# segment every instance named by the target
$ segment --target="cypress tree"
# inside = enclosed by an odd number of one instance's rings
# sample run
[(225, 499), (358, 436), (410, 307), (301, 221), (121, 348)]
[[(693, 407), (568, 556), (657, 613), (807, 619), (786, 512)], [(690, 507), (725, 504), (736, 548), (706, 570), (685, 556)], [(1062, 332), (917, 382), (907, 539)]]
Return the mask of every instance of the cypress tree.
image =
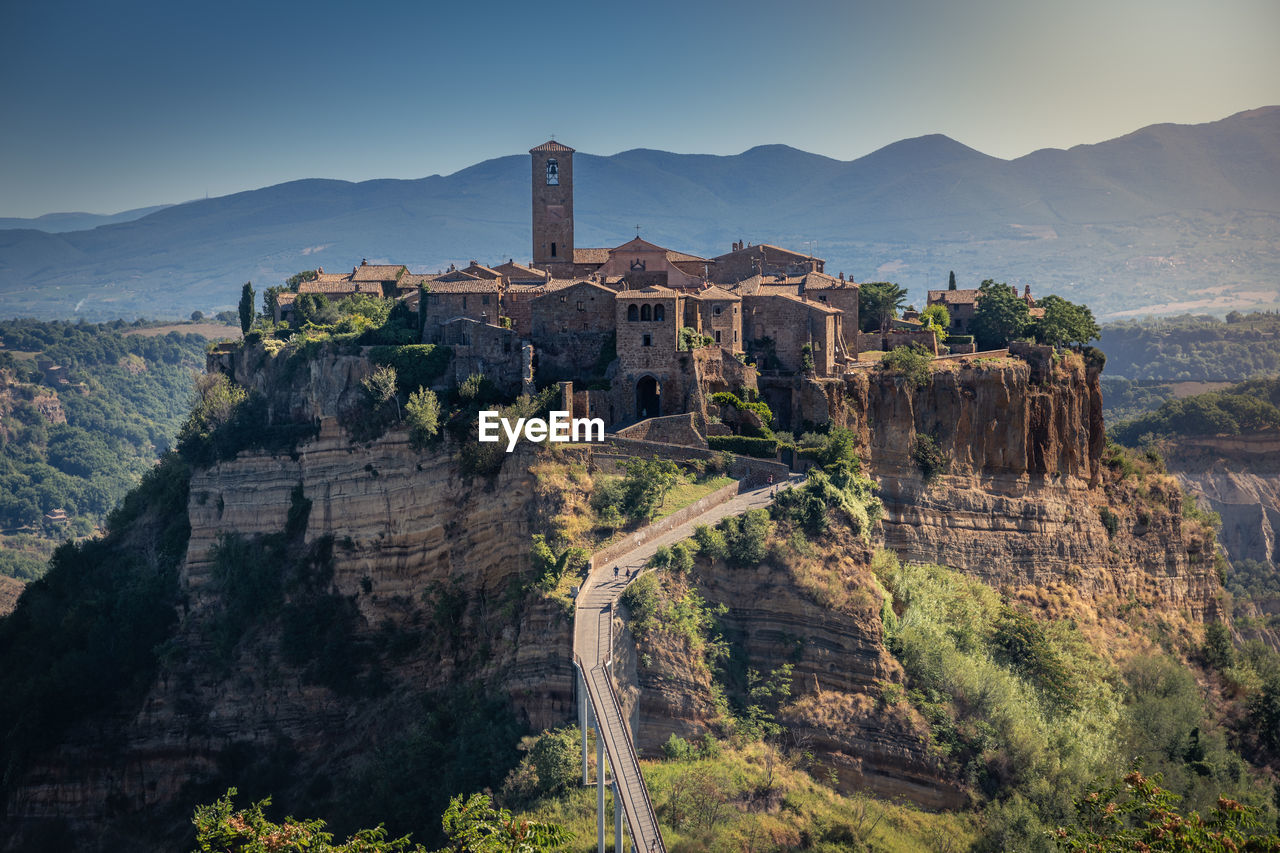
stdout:
[(948, 287), (948, 290), (953, 291), (957, 289), (956, 277), (954, 271), (950, 271)]
[(254, 290), (250, 282), (246, 282), (243, 286), (241, 298), (239, 304), (239, 315), (242, 334), (247, 334), (252, 324), (255, 315), (254, 302)]

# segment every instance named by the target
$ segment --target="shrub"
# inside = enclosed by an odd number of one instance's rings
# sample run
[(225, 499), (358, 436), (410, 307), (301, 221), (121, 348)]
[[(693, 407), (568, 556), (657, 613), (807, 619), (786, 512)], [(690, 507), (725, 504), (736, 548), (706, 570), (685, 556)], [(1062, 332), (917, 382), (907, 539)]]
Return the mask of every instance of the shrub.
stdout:
[(1119, 517), (1108, 507), (1104, 506), (1098, 510), (1102, 523), (1108, 534), (1108, 536), (1113, 538), (1118, 533), (1119, 527)]
[(726, 538), (722, 530), (717, 527), (711, 527), (707, 525), (698, 525), (695, 529), (693, 539), (699, 553), (713, 559), (725, 559), (728, 554), (728, 547)]
[(758, 509), (749, 511), (737, 517), (727, 517), (720, 522), (726, 543), (726, 558), (730, 565), (741, 567), (756, 565), (763, 559), (766, 553), (766, 542), (770, 527), (769, 515), (766, 510)]
[(739, 436), (707, 436), (708, 446), (713, 450), (725, 451), (760, 458), (775, 458), (777, 453), (777, 442), (775, 438)]
[(1234, 663), (1234, 650), (1229, 630), (1223, 623), (1214, 621), (1206, 626), (1202, 653), (1207, 664), (1214, 669), (1223, 672), (1230, 668)]
[(932, 356), (918, 345), (896, 347), (891, 351), (883, 356), (880, 363), (882, 369), (890, 373), (900, 375), (917, 388), (923, 388), (929, 384)]
[(421, 387), (411, 394), (405, 408), (410, 430), (410, 445), (417, 450), (422, 450), (439, 432), (440, 405), (436, 394), (431, 390)]
[(934, 438), (928, 434), (916, 433), (911, 450), (912, 459), (920, 472), (925, 483), (930, 483), (947, 470), (950, 462), (948, 455), (942, 449)]
[(370, 350), (369, 357), (372, 364), (389, 366), (395, 368), (399, 393), (408, 394), (419, 388), (430, 388), (443, 374), (452, 356), (452, 352), (448, 347), (419, 344), (400, 346), (375, 346)]

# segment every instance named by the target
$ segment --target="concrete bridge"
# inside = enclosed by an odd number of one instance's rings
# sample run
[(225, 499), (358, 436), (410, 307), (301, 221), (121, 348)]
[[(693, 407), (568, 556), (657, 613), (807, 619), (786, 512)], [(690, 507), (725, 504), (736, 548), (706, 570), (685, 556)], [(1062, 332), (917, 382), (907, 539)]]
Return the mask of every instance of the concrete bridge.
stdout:
[[(605, 853), (605, 756), (612, 771), (611, 787), (614, 799), (614, 851), (623, 852), (622, 823), (624, 815), (633, 850), (639, 853), (666, 853), (655, 810), (642, 776), (631, 733), (624, 718), (612, 674), (612, 622), (616, 603), (629, 584), (637, 578), (657, 549), (689, 538), (698, 525), (713, 525), (724, 518), (770, 505), (775, 488), (787, 488), (799, 478), (790, 478), (786, 481), (752, 487), (749, 480), (740, 481), (737, 494), (727, 489), (721, 501), (671, 525), (656, 524), (637, 531), (608, 549), (609, 560), (592, 560), (592, 569), (577, 596), (574, 633), (574, 661), (579, 674), (579, 709), (583, 743), (583, 783), (589, 784), (587, 738), (588, 727), (597, 730), (597, 828), (599, 853)], [(616, 578), (612, 568), (619, 568)]]

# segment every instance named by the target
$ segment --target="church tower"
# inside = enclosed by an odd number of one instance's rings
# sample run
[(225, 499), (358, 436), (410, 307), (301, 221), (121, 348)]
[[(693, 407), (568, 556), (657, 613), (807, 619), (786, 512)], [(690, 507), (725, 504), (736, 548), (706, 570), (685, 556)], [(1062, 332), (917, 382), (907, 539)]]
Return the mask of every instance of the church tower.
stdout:
[(531, 149), (532, 171), (532, 258), (534, 267), (554, 271), (557, 266), (563, 264), (572, 265), (574, 241), (572, 149), (553, 140)]

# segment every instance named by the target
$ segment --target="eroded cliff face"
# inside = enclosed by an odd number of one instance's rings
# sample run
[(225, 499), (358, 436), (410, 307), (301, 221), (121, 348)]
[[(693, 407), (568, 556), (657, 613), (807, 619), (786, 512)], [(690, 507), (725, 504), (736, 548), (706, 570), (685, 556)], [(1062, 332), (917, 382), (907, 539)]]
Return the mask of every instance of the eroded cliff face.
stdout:
[[(877, 482), (886, 514), (868, 544), (855, 537), (820, 546), (822, 567), (839, 575), (847, 596), (836, 604), (807, 580), (803, 557), (774, 555), (756, 569), (737, 570), (700, 564), (692, 581), (708, 601), (728, 608), (720, 620), (727, 636), (757, 671), (766, 672), (788, 663), (794, 665), (793, 701), (782, 716), (848, 789), (867, 788), (886, 796), (901, 796), (929, 808), (955, 808), (967, 798), (962, 781), (951, 779), (930, 749), (927, 727), (907, 709), (882, 700), (886, 684), (902, 680), (901, 669), (884, 647), (880, 615), (881, 595), (868, 568), (873, 547), (886, 547), (905, 561), (937, 563), (980, 577), (1022, 605), (1086, 618), (1094, 635), (1118, 630), (1133, 607), (1184, 626), (1217, 612), (1217, 583), (1206, 533), (1181, 515), (1181, 493), (1172, 477), (1155, 472), (1133, 477), (1107, 463), (1097, 375), (1067, 360), (1033, 382), (1030, 365), (1018, 359), (983, 359), (935, 370), (931, 384), (919, 389), (903, 378), (874, 371), (839, 381), (805, 383), (791, 397), (794, 412), (823, 414), (855, 431), (864, 468)], [(654, 751), (671, 733), (689, 737), (715, 727), (717, 716), (709, 672), (690, 661), (690, 651), (679, 637), (658, 631), (642, 642), (636, 668), (640, 745)], [(927, 483), (912, 452), (920, 434), (931, 437), (947, 460), (939, 475)]]
[[(1202, 533), (1184, 524), (1177, 485), (1166, 477), (1152, 477), (1140, 483), (1125, 479), (1103, 462), (1104, 434), (1097, 374), (1067, 359), (1038, 381), (1033, 381), (1030, 366), (1019, 359), (956, 361), (947, 369), (934, 372), (931, 385), (916, 389), (901, 378), (874, 373), (856, 377), (847, 384), (846, 422), (859, 432), (871, 475), (879, 482), (885, 510), (883, 542), (904, 560), (944, 564), (982, 578), (998, 588), (1048, 585), (1064, 579), (1096, 601), (1135, 599), (1200, 620), (1216, 611), (1217, 584)], [(932, 437), (948, 459), (942, 473), (927, 484), (911, 454), (918, 434)], [(1110, 513), (1116, 521), (1112, 532), (1103, 519)]]
[[(318, 420), (318, 435), (289, 453), (247, 452), (192, 474), (187, 508), (192, 530), (180, 578), (186, 600), (178, 633), (165, 652), (159, 675), (137, 713), (93, 718), (57, 748), (34, 761), (6, 805), (12, 826), (31, 826), (50, 818), (68, 821), (77, 838), (114, 836), (94, 827), (147, 822), (183, 827), (193, 805), (215, 796), (239, 774), (274, 765), (284, 787), (340, 776), (377, 748), (403, 734), (421, 715), (424, 694), (473, 688), (509, 703), (535, 729), (557, 725), (572, 716), (571, 617), (562, 606), (526, 593), (531, 535), (556, 508), (536, 499), (530, 467), (539, 451), (521, 450), (508, 457), (495, 478), (464, 477), (456, 460), (456, 446), (445, 440), (422, 452), (409, 448), (406, 429), (396, 427), (368, 445), (353, 444), (335, 415), (354, 400), (367, 367), (360, 358), (333, 354), (283, 382), (278, 363), (250, 369), (242, 376), (292, 420)], [(215, 568), (219, 542), (281, 535), (308, 500), (305, 529), (288, 544), (289, 559), (313, 549), (329, 554), (321, 592), (327, 602), (352, 602), (349, 645), (363, 650), (356, 673), (360, 690), (338, 690), (307, 674), (310, 661), (293, 666), (282, 654), (282, 617), (270, 612), (236, 639), (229, 659), (216, 651), (229, 598)], [(299, 593), (285, 589), (285, 603)]]

